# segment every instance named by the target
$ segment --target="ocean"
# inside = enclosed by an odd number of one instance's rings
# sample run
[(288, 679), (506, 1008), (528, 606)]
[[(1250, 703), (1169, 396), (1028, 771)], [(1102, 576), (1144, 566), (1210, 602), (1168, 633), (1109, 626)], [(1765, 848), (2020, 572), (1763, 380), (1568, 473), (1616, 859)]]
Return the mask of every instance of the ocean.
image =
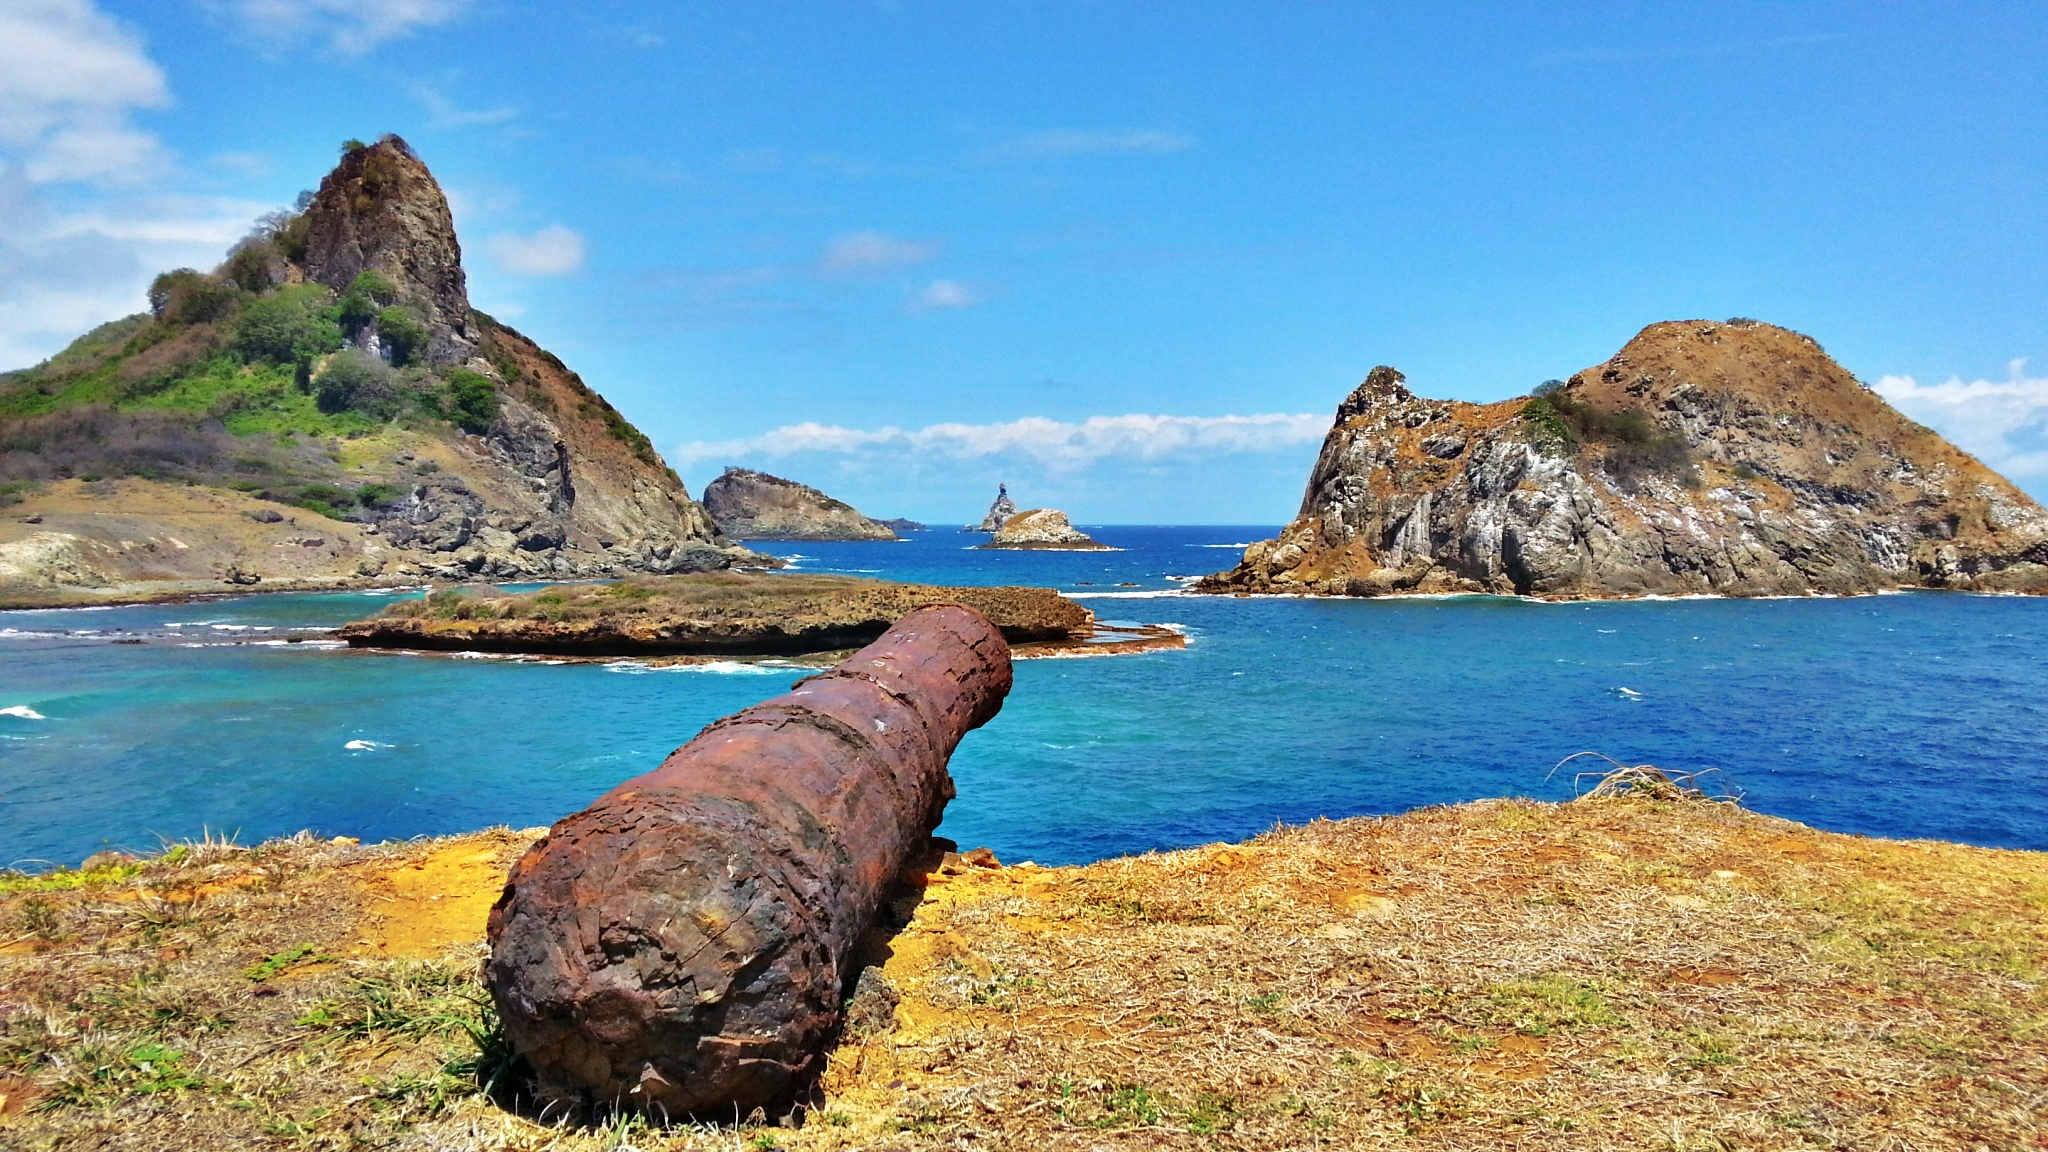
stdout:
[[(1247, 836), (1272, 826), (1501, 795), (1563, 800), (1588, 785), (1559, 760), (1583, 750), (1690, 774), (1754, 809), (1838, 831), (2046, 849), (2048, 833), (2048, 599), (1921, 593), (1845, 599), (1648, 601), (1548, 604), (1493, 597), (1356, 600), (1212, 598), (1183, 594), (1187, 578), (1230, 566), (1245, 543), (1275, 534), (1275, 527), (1088, 527), (1111, 553), (974, 551), (978, 537), (940, 528), (897, 543), (759, 545), (805, 570), (943, 583), (1043, 585), (1080, 597), (1107, 622), (1176, 623), (1192, 638), (1188, 649), (1118, 657), (1022, 661), (1003, 713), (965, 740), (951, 763), (959, 788), (940, 833), (1014, 861), (1061, 864)], [(154, 849), (167, 840), (226, 834), (247, 843), (304, 829), (371, 840), (549, 823), (658, 761), (712, 720), (785, 690), (805, 669), (734, 661), (685, 670), (351, 652), (320, 642), (321, 632), (390, 603), (386, 594), (260, 596), (178, 605), (0, 613), (0, 867), (72, 864), (99, 848)]]

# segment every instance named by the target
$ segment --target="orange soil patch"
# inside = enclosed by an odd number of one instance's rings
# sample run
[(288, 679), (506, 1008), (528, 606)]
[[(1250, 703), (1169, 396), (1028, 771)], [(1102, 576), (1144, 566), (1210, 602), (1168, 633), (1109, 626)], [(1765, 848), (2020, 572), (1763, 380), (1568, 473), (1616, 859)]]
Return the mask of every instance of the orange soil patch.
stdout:
[(365, 906), (370, 909), (349, 954), (362, 958), (436, 958), (452, 947), (472, 944), (483, 936), (489, 912), (505, 885), (512, 847), (523, 848), (525, 837), (513, 846), (502, 838), (457, 841), (391, 870), (375, 874), (363, 883)]

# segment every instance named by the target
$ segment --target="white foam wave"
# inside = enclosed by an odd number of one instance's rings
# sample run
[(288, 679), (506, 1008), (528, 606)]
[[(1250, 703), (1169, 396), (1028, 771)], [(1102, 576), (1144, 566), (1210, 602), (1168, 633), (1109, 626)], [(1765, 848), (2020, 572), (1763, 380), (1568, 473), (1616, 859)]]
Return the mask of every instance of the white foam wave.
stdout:
[(25, 704), (0, 708), (0, 716), (10, 716), (23, 719), (36, 720), (47, 719), (44, 715)]
[(1063, 592), (1062, 595), (1070, 599), (1132, 599), (1177, 598), (1198, 595), (1183, 589), (1163, 589), (1131, 592)]
[(354, 739), (347, 742), (343, 745), (345, 750), (356, 751), (369, 751), (392, 748), (396, 745), (361, 739)]
[(632, 675), (663, 672), (691, 672), (730, 675), (762, 675), (785, 674), (805, 667), (785, 661), (777, 660), (755, 661), (717, 660), (695, 663), (653, 665), (631, 660), (619, 660), (602, 665), (606, 671)]
[(1187, 547), (1216, 549), (1235, 549), (1240, 550), (1250, 547), (1254, 541), (1244, 543), (1214, 544), (1188, 544)]

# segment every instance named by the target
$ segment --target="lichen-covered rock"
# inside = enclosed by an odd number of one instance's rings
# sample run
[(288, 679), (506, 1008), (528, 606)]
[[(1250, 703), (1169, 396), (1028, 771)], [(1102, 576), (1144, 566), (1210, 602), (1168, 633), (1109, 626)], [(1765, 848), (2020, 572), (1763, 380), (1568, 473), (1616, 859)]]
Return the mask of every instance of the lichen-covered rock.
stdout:
[(1755, 321), (1652, 324), (1610, 360), (1573, 376), (1547, 395), (1483, 405), (1416, 397), (1393, 368), (1379, 367), (1340, 406), (1295, 519), (1278, 538), (1250, 546), (1238, 566), (1196, 584), (1201, 591), (1339, 594), (1465, 591), (1585, 598), (1694, 593), (1745, 595), (1870, 592), (1902, 586), (2037, 591), (2048, 588), (2048, 514), (2013, 485), (1931, 431), (1902, 417), (1801, 334)]
[(1010, 516), (983, 548), (1065, 550), (1107, 550), (1107, 546), (1102, 545), (1072, 526), (1063, 512), (1049, 509), (1032, 509)]
[(761, 472), (740, 468), (729, 468), (705, 487), (703, 506), (725, 534), (739, 540), (805, 540), (828, 541), (898, 540), (893, 530), (865, 516), (851, 506), (812, 487)]

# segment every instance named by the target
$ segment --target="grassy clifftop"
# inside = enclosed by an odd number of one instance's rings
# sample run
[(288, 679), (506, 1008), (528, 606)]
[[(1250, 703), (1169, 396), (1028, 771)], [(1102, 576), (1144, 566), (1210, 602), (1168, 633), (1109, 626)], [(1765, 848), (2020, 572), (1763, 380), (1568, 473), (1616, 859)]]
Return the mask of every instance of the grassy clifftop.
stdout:
[(540, 830), (371, 847), (297, 839), (244, 850), (202, 844), (155, 859), (0, 883), (8, 941), (0, 950), (0, 1142), (20, 1147), (294, 1146), (466, 1149), (1237, 1148), (2026, 1148), (2036, 1141), (2048, 1078), (2048, 855), (1834, 835), (1716, 803), (1634, 793), (1563, 804), (1496, 801), (1276, 830), (1253, 840), (1066, 868), (948, 866), (900, 904), (906, 927), (870, 951), (899, 1002), (868, 1000), (831, 1058), (822, 1104), (801, 1128), (650, 1129), (630, 1116), (587, 1128), (517, 1111), (520, 1080), (475, 975), (484, 919), (509, 863)]

